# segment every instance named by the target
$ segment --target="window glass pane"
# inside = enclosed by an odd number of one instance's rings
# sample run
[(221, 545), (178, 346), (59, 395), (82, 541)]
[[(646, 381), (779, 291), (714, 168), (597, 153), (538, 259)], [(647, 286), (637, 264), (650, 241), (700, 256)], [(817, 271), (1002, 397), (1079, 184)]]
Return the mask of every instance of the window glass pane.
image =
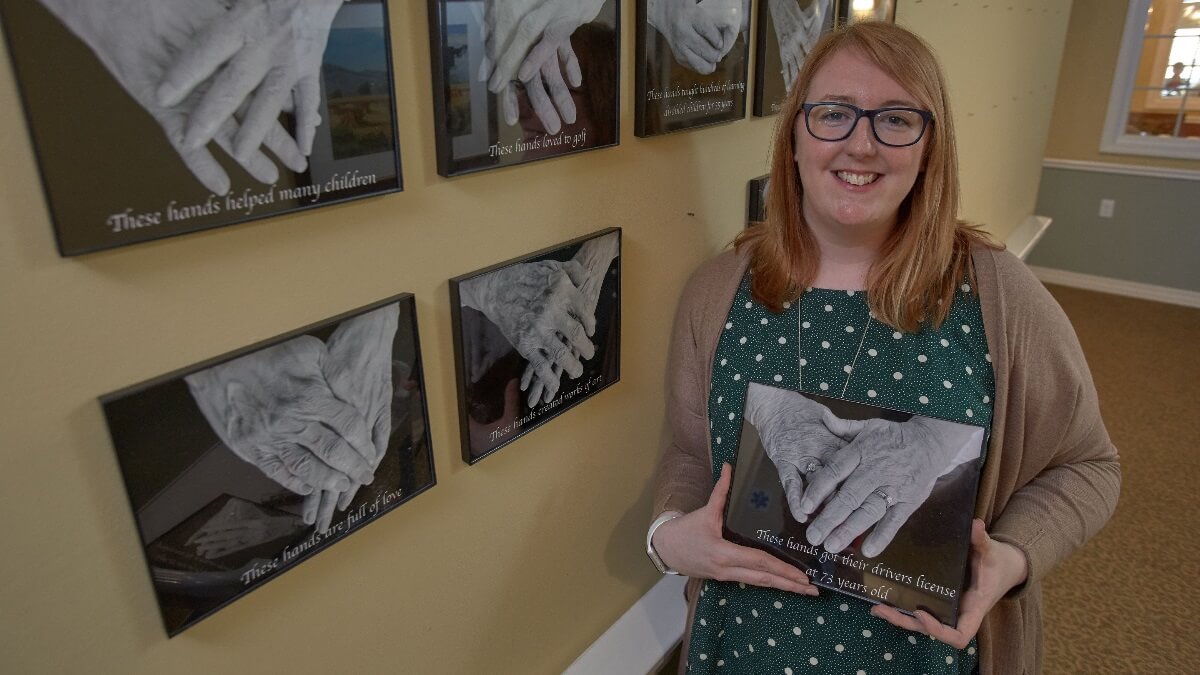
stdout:
[(1142, 136), (1165, 137), (1181, 137), (1200, 136), (1200, 100), (1192, 89), (1200, 85), (1200, 0), (1155, 0), (1147, 17), (1139, 62), (1131, 94), (1125, 133)]
[(1164, 87), (1166, 95), (1182, 95), (1180, 90), (1200, 84), (1200, 69), (1196, 68), (1197, 62), (1197, 56), (1200, 52), (1200, 29), (1185, 29), (1177, 31), (1172, 41), (1167, 61), (1167, 66), (1163, 74)]
[[(1173, 63), (1170, 59), (1176, 39), (1171, 36), (1153, 36), (1144, 38), (1142, 50), (1135, 81), (1135, 87), (1155, 87), (1162, 88), (1165, 82), (1164, 73), (1170, 70), (1168, 64)], [(1190, 64), (1191, 58), (1189, 54), (1188, 63)]]
[(1185, 0), (1181, 2), (1180, 17), (1177, 24), (1178, 29), (1200, 28), (1200, 0)]
[(1101, 144), (1102, 152), (1200, 159), (1200, 0), (1130, 0), (1127, 29), (1138, 31), (1122, 41), (1121, 62), (1115, 84), (1113, 107), (1105, 123), (1105, 134)]

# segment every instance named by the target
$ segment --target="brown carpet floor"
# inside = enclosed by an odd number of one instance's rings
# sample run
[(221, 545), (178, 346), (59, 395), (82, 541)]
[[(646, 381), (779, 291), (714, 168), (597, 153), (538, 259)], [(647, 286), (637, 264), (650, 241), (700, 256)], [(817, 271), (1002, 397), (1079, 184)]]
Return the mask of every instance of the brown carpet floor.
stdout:
[(1191, 605), (1200, 593), (1200, 524), (1197, 482), (1200, 477), (1200, 446), (1196, 400), (1200, 390), (1200, 310), (1056, 286), (1048, 286), (1074, 324), (1095, 379), (1106, 427), (1122, 455), (1123, 491), (1114, 517), (1100, 534), (1049, 576), (1045, 583), (1046, 674), (1200, 673), (1200, 640), (1190, 634), (1198, 615)]
[[(1123, 481), (1118, 509), (1106, 529), (1049, 576), (1044, 584), (1046, 647), (1044, 672), (1048, 675), (1171, 674), (1200, 673), (1200, 634), (1190, 633), (1200, 614), (1192, 605), (1200, 595), (1200, 419), (1200, 310), (1058, 286), (1048, 286), (1074, 325), (1096, 382), (1106, 426), (1121, 454)], [(677, 653), (659, 672), (674, 673), (678, 666)]]

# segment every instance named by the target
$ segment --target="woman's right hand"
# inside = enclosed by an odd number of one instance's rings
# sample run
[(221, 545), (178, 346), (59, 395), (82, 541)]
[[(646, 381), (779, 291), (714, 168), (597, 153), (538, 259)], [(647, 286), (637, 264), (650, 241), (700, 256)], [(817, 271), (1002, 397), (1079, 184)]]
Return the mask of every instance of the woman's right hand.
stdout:
[(654, 533), (653, 544), (663, 563), (685, 576), (723, 581), (733, 581), (814, 596), (819, 593), (803, 572), (763, 551), (729, 542), (722, 537), (722, 520), (731, 481), (731, 467), (726, 463), (707, 503), (701, 508), (662, 524)]

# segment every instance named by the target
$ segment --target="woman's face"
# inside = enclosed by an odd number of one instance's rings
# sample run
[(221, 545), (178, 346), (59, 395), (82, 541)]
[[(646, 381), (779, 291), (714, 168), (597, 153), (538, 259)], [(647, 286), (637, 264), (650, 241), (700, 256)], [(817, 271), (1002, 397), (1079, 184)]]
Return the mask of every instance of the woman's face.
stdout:
[[(802, 208), (806, 223), (815, 230), (852, 236), (867, 236), (890, 231), (896, 225), (899, 206), (912, 189), (920, 169), (929, 131), (915, 144), (905, 147), (892, 147), (881, 144), (873, 135), (869, 119), (861, 117), (850, 136), (843, 140), (831, 142), (814, 138), (806, 129), (802, 110), (794, 122), (795, 159), (803, 189)], [(806, 102), (828, 101), (849, 103), (863, 109), (875, 109), (894, 106), (922, 108), (916, 98), (880, 69), (856, 51), (843, 49), (830, 56), (816, 72), (811, 81)]]

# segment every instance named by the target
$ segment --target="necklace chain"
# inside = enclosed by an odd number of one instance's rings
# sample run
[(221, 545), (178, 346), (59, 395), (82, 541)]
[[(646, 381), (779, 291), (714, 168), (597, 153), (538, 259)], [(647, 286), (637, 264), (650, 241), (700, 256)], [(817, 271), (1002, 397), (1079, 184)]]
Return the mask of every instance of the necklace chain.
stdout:
[[(798, 381), (799, 389), (803, 392), (803, 369), (804, 359), (802, 353), (803, 323), (803, 302), (805, 293), (798, 299), (799, 305), (797, 315), (797, 353)], [(850, 370), (846, 374), (846, 378), (841, 392), (840, 397), (845, 398), (849, 383), (854, 373), (860, 354), (865, 343), (865, 339), (873, 318), (869, 310), (867, 319), (861, 331), (860, 341), (853, 358), (849, 366)]]

